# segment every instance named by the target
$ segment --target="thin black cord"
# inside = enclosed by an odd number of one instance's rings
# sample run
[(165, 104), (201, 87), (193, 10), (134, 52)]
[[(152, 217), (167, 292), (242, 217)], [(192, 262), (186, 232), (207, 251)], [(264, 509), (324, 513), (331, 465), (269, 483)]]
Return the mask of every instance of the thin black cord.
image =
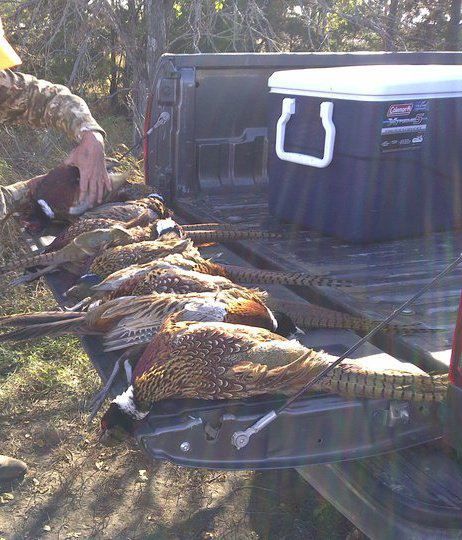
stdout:
[[(137, 143), (136, 143), (120, 156), (119, 161), (121, 161), (137, 147), (146, 139), (151, 135), (154, 130), (168, 122), (170, 119), (170, 114), (164, 110), (159, 116), (156, 122), (140, 139)], [(119, 163), (113, 163), (108, 166), (107, 169), (109, 171), (116, 167)]]

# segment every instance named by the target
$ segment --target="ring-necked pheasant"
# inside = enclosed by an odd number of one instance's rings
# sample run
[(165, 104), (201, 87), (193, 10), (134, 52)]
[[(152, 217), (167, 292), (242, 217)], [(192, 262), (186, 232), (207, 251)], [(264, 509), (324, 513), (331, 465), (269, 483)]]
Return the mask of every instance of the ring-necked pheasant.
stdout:
[(27, 268), (35, 266), (44, 266), (41, 269), (33, 273), (22, 276), (13, 280), (10, 285), (17, 285), (35, 280), (39, 277), (55, 271), (58, 267), (62, 266), (69, 272), (77, 276), (82, 275), (87, 267), (98, 253), (99, 253), (112, 242), (123, 244), (127, 239), (127, 229), (117, 226), (112, 229), (108, 238), (108, 229), (99, 229), (95, 230), (90, 233), (82, 233), (58, 251), (31, 256), (11, 262), (0, 268), (1, 273), (9, 272), (23, 268)]
[[(102, 418), (101, 425), (104, 435), (116, 439), (132, 434), (137, 420), (143, 419), (148, 413), (152, 405), (162, 400), (174, 398), (191, 398), (211, 400), (222, 399), (238, 399), (265, 394), (293, 395), (336, 358), (307, 348), (293, 340), (287, 340), (267, 330), (223, 323), (182, 322), (180, 313), (166, 321), (161, 330), (148, 346), (135, 366), (129, 388), (114, 399)], [(335, 393), (351, 397), (361, 397), (424, 401), (441, 401), (445, 398), (447, 387), (447, 376), (416, 375), (405, 371), (387, 370), (380, 372), (370, 371), (355, 360), (347, 360), (318, 382), (312, 390)]]
[[(150, 219), (149, 211), (146, 209), (141, 214), (130, 221), (126, 222), (122, 222), (105, 218), (98, 218), (81, 220), (79, 219), (61, 232), (55, 238), (46, 248), (43, 252), (50, 253), (62, 249), (76, 238), (82, 234), (98, 230), (116, 227), (121, 228), (128, 229), (149, 223)], [(128, 233), (125, 238), (129, 239)]]
[[(35, 273), (21, 277), (13, 281), (12, 285), (31, 281), (42, 275), (52, 272), (58, 267), (63, 267), (70, 272), (80, 276), (85, 272), (85, 268), (90, 264), (92, 260), (108, 246), (124, 246), (133, 242), (133, 236), (131, 230), (119, 224), (115, 224), (110, 228), (96, 229), (81, 233), (70, 241), (65, 233), (57, 242), (62, 243), (69, 242), (60, 249), (35, 255), (30, 255), (10, 262), (0, 268), (0, 272), (4, 273), (24, 268), (30, 268), (36, 266), (43, 266), (44, 268)], [(183, 246), (183, 242), (176, 232), (170, 236), (169, 231), (174, 229), (176, 225), (171, 218), (155, 221), (157, 236), (162, 236), (162, 252), (166, 255), (172, 246), (172, 253), (176, 252), (176, 246)], [(92, 223), (93, 219), (88, 221)]]
[[(78, 283), (65, 292), (65, 297), (75, 300), (81, 300), (85, 298), (95, 296), (96, 300), (102, 296), (122, 289), (126, 283), (130, 283), (129, 287), (133, 289), (139, 286), (149, 290), (151, 277), (147, 276), (151, 271), (155, 273), (158, 269), (163, 270), (189, 270), (193, 271), (197, 265), (194, 261), (199, 254), (198, 250), (191, 243), (185, 248), (187, 252), (184, 256), (181, 252), (168, 254), (164, 255), (149, 262), (141, 264), (132, 264), (114, 272), (105, 278), (93, 273), (88, 273), (84, 275), (79, 279)], [(114, 294), (114, 297), (120, 296), (124, 296), (124, 294)], [(155, 291), (150, 291), (148, 294)]]
[(141, 199), (120, 203), (110, 203), (99, 207), (81, 216), (57, 235), (53, 241), (47, 247), (44, 252), (49, 253), (61, 249), (81, 234), (90, 232), (95, 230), (104, 229), (115, 227), (122, 227), (129, 229), (134, 227), (145, 226), (152, 222), (170, 217), (170, 211), (164, 204), (160, 195), (152, 194), (149, 196)]
[[(221, 265), (203, 258), (191, 251), (192, 246), (182, 252), (181, 246), (176, 249), (177, 253), (167, 254), (151, 243), (147, 242), (138, 244), (138, 248), (126, 250), (121, 246), (111, 253), (111, 259), (108, 265), (107, 256), (96, 258), (86, 274), (81, 277), (78, 282), (65, 293), (65, 297), (78, 301), (94, 296), (98, 299), (106, 295), (113, 297), (124, 295), (130, 290), (139, 293), (148, 294), (157, 290), (158, 269), (163, 270), (169, 269), (198, 272), (211, 276), (220, 276), (228, 280), (242, 284), (275, 284), (305, 286), (322, 286), (345, 287), (351, 286), (350, 282), (327, 277), (301, 273), (289, 272), (267, 271), (258, 269), (228, 265)], [(213, 284), (210, 289), (215, 290)]]
[[(221, 276), (242, 284), (281, 284), (285, 285), (346, 287), (351, 286), (351, 282), (328, 277), (296, 272), (269, 271), (215, 263), (191, 252), (177, 250), (178, 256), (174, 265), (208, 274)], [(116, 247), (108, 250), (95, 259), (88, 272), (105, 278), (119, 271), (123, 274), (124, 269), (132, 265), (141, 265), (152, 262), (153, 268), (157, 263), (150, 253), (153, 246), (153, 242), (143, 242), (133, 245)], [(143, 279), (146, 273), (138, 272), (139, 279)], [(129, 273), (130, 278), (134, 278), (133, 273)]]
[[(91, 274), (85, 277), (82, 284), (68, 291), (66, 297), (78, 300), (87, 299), (77, 307), (89, 304), (97, 300), (105, 301), (124, 296), (138, 296), (156, 293), (169, 293), (184, 294), (192, 292), (210, 292), (240, 287), (235, 283), (225, 277), (206, 274), (192, 270), (188, 270), (161, 263), (165, 260), (174, 262), (174, 256), (160, 260), (158, 265), (145, 274), (142, 280), (136, 273), (137, 269), (141, 273), (142, 267), (132, 267), (134, 277), (118, 282), (116, 273), (101, 282), (97, 276)], [(288, 314), (297, 326), (306, 329), (317, 329), (324, 328), (356, 330), (362, 332), (369, 332), (381, 321), (360, 317), (356, 317), (346, 313), (325, 308), (305, 302), (290, 302), (269, 296), (266, 303), (273, 309)], [(382, 330), (387, 333), (399, 333), (403, 335), (424, 332), (436, 331), (434, 329), (411, 323), (390, 323)]]
[[(21, 268), (45, 265), (54, 268), (71, 261), (75, 264), (79, 258), (83, 260), (88, 257), (88, 250), (83, 249), (80, 254), (76, 246), (84, 246), (89, 242), (93, 247), (97, 246), (97, 242), (101, 242), (101, 247), (135, 244), (160, 238), (164, 241), (173, 240), (187, 236), (194, 241), (205, 242), (241, 238), (261, 238), (269, 234), (272, 238), (275, 234), (258, 231), (229, 231), (225, 230), (199, 231), (194, 230), (190, 232), (185, 231), (170, 218), (160, 219), (149, 225), (144, 227), (137, 226), (136, 220), (124, 225), (110, 220), (106, 220), (100, 219), (79, 221), (60, 234), (54, 242), (47, 248), (45, 253), (29, 256), (12, 262), (0, 268), (3, 273)], [(33, 275), (17, 281), (17, 283), (34, 280)], [(67, 249), (73, 240), (75, 240), (71, 248)], [(147, 219), (143, 215), (139, 220)], [(39, 276), (47, 272), (41, 271)]]
[[(53, 219), (67, 221), (72, 221), (79, 212), (74, 209), (81, 206), (81, 212), (88, 208), (87, 202), (82, 205), (78, 204), (80, 186), (79, 185), (79, 171), (76, 167), (68, 166), (58, 166), (45, 174), (8, 186), (8, 194), (7, 208), (2, 210), (10, 214), (17, 212), (24, 224), (36, 224), (35, 229), (46, 224), (46, 220)], [(119, 201), (126, 200), (127, 195), (141, 197), (148, 190), (153, 191), (145, 185), (131, 183), (127, 173), (109, 173), (113, 189), (105, 196), (105, 200)]]
[(97, 334), (103, 335), (104, 348), (108, 351), (123, 349), (137, 345), (148, 343), (168, 316), (181, 311), (183, 320), (208, 321), (221, 321), (265, 328), (285, 336), (296, 334), (297, 329), (285, 314), (269, 310), (266, 306), (266, 293), (241, 288), (215, 292), (176, 294), (170, 293), (123, 297), (92, 307), (85, 313), (54, 311), (7, 316), (0, 319), (0, 326), (16, 327), (16, 330), (0, 335), (0, 342), (11, 340), (25, 340), (44, 336)]
[[(155, 241), (134, 241), (139, 239), (138, 234), (145, 235), (145, 229), (138, 227), (127, 229), (118, 225), (108, 229), (99, 229), (81, 234), (58, 251), (28, 257), (14, 261), (0, 268), (3, 273), (13, 270), (35, 266), (46, 266), (37, 272), (14, 280), (11, 284), (18, 284), (30, 281), (40, 276), (55, 270), (58, 266), (63, 266), (73, 274), (92, 273), (104, 278), (117, 271), (135, 264), (142, 264), (172, 253), (186, 253), (188, 244), (184, 243), (181, 229), (170, 217), (156, 222), (147, 228), (150, 233), (162, 238)], [(247, 270), (229, 265), (225, 267), (212, 263), (195, 254), (192, 256), (197, 259), (191, 269), (222, 276), (244, 283), (271, 284), (333, 286), (351, 286), (350, 282), (333, 278), (293, 272), (277, 272), (251, 269)], [(224, 235), (233, 231), (190, 231), (189, 237), (204, 239), (204, 233), (209, 238), (213, 235)], [(89, 272), (85, 272), (85, 262), (92, 259)], [(117, 246), (110, 249), (102, 249), (113, 245)]]
[(132, 199), (122, 202), (117, 202), (107, 203), (92, 209), (86, 212), (79, 217), (79, 221), (99, 219), (106, 219), (122, 223), (128, 222), (142, 215), (147, 211), (149, 218), (149, 222), (170, 217), (171, 212), (165, 204), (162, 197), (159, 194), (151, 193), (145, 197), (136, 199)]
[(61, 233), (49, 247), (48, 251), (60, 249), (80, 234), (90, 232), (95, 229), (109, 229), (108, 236), (110, 238), (110, 229), (114, 227), (123, 227), (127, 229), (127, 238), (124, 244), (137, 243), (143, 241), (155, 240), (168, 233), (181, 237), (189, 237), (197, 244), (233, 240), (275, 238), (281, 237), (278, 233), (263, 231), (218, 229), (200, 230), (185, 228), (179, 225), (166, 215), (159, 216), (152, 219), (152, 207), (146, 204), (144, 212), (139, 214), (130, 221), (126, 222), (107, 218), (97, 218), (80, 220)]
[(351, 286), (350, 282), (328, 277), (295, 272), (289, 272), (269, 271), (258, 269), (218, 264), (201, 257), (198, 251), (188, 239), (184, 239), (180, 244), (178, 240), (169, 239), (171, 250), (163, 249), (163, 243), (155, 242), (143, 242), (136, 244), (108, 249), (94, 260), (85, 276), (68, 292), (68, 297), (81, 300), (97, 291), (114, 291), (123, 285), (124, 281), (131, 281), (130, 286), (149, 289), (151, 277), (150, 272), (160, 268), (177, 268), (195, 271), (210, 275), (221, 276), (241, 284), (275, 284), (305, 286), (323, 286), (344, 287)]
[[(12, 262), (0, 269), (2, 273), (24, 267), (41, 265), (46, 267), (35, 274), (13, 280), (13, 285), (32, 280), (39, 276), (53, 271), (59, 266), (65, 265), (66, 269), (77, 275), (87, 273), (95, 274), (104, 279), (115, 272), (136, 264), (144, 264), (171, 254), (181, 253), (187, 262), (183, 267), (211, 274), (224, 276), (241, 283), (297, 285), (302, 286), (350, 286), (351, 282), (333, 278), (295, 272), (283, 272), (249, 269), (228, 265), (220, 265), (203, 259), (189, 238), (178, 238), (173, 226), (158, 232), (163, 235), (159, 240), (138, 242), (125, 245), (132, 238), (131, 231), (117, 226), (109, 230), (103, 229), (82, 234), (59, 251), (29, 257)], [(82, 260), (90, 260), (91, 264), (84, 271)], [(114, 243), (119, 244), (115, 247), (101, 249)], [(168, 218), (158, 222), (160, 228), (160, 222), (168, 222)]]
[(136, 274), (134, 279), (124, 279), (118, 287), (114, 282), (110, 283), (102, 282), (98, 276), (90, 274), (80, 279), (81, 283), (73, 287), (65, 293), (66, 298), (78, 300), (87, 299), (89, 303), (99, 300), (105, 301), (124, 296), (140, 296), (155, 293), (169, 293), (184, 294), (196, 292), (217, 292), (221, 290), (244, 288), (224, 277), (189, 270), (163, 263), (165, 259), (171, 260), (171, 256), (160, 260), (158, 266), (150, 269), (143, 280), (137, 279)]

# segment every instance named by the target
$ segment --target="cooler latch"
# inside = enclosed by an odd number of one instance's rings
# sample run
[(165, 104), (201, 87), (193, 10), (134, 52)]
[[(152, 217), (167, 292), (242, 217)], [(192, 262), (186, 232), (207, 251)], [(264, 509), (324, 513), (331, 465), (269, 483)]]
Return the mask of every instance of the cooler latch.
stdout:
[(313, 167), (322, 168), (326, 168), (332, 161), (333, 157), (336, 129), (332, 117), (334, 104), (331, 102), (322, 102), (320, 106), (320, 116), (325, 133), (324, 154), (322, 158), (309, 155), (292, 152), (285, 152), (284, 147), (286, 125), (295, 112), (296, 102), (295, 98), (284, 98), (282, 104), (282, 113), (277, 123), (276, 132), (276, 140), (275, 147), (277, 156), (282, 160)]

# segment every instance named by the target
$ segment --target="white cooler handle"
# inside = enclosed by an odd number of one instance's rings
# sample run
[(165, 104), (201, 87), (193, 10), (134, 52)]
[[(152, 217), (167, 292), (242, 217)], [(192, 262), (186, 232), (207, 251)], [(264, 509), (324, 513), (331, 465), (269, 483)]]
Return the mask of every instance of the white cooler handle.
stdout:
[(295, 111), (295, 98), (284, 98), (282, 104), (282, 113), (277, 123), (276, 132), (276, 142), (275, 147), (277, 156), (282, 160), (313, 167), (322, 168), (327, 168), (332, 161), (333, 157), (336, 129), (332, 117), (334, 104), (331, 102), (322, 102), (320, 106), (320, 117), (325, 131), (324, 154), (322, 158), (309, 155), (292, 152), (285, 152), (284, 147), (286, 125)]

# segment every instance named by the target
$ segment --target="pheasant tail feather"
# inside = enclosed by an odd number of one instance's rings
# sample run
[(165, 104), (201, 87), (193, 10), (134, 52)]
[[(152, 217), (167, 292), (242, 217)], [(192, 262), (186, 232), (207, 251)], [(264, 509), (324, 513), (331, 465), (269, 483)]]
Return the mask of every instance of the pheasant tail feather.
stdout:
[(84, 319), (84, 315), (72, 312), (48, 312), (43, 313), (18, 315), (20, 316), (4, 317), (0, 320), (0, 325), (5, 326), (17, 326), (15, 330), (0, 335), (0, 342), (11, 341), (9, 340), (19, 341), (38, 338), (46, 336), (57, 336), (69, 334), (78, 335), (92, 333), (85, 324)]
[(14, 260), (6, 265), (0, 267), (0, 273), (6, 273), (14, 271), (20, 269), (28, 268), (38, 266), (50, 266), (55, 265), (56, 254), (60, 252), (55, 252), (53, 253), (45, 253), (34, 255), (32, 255)]
[[(323, 376), (310, 390), (330, 393), (352, 398), (388, 399), (419, 402), (440, 402), (445, 399), (448, 385), (448, 374), (441, 375), (415, 374), (407, 372), (387, 371), (383, 372), (369, 371), (354, 364), (342, 363)], [(306, 354), (289, 364), (270, 369), (266, 364), (240, 364), (232, 368), (235, 382), (241, 385), (248, 396), (264, 393), (280, 393), (288, 395), (292, 395), (301, 390), (332, 362), (326, 355), (309, 349)]]
[(215, 242), (221, 242), (242, 240), (263, 239), (277, 239), (283, 236), (279, 233), (266, 231), (246, 230), (192, 230), (190, 229), (185, 231), (188, 237), (196, 243)]
[(320, 286), (343, 287), (347, 287), (352, 285), (350, 281), (305, 273), (293, 272), (270, 271), (247, 268), (229, 265), (223, 265), (225, 276), (240, 283), (271, 284), (276, 284), (298, 286)]
[(423, 401), (440, 402), (446, 398), (448, 383), (448, 375), (429, 375), (425, 374), (417, 375), (406, 373), (381, 373), (359, 370), (346, 364), (342, 364), (329, 373), (314, 386), (313, 390), (324, 391), (341, 395), (347, 397), (358, 397), (376, 399), (387, 399), (423, 402)]
[[(277, 299), (271, 298), (268, 303), (270, 307), (272, 307), (289, 315), (295, 324), (300, 327), (305, 329), (314, 328), (326, 328), (349, 329), (367, 333), (377, 326), (380, 321), (353, 316), (349, 314), (306, 303), (281, 301)], [(403, 335), (434, 331), (434, 329), (417, 324), (390, 323), (382, 330), (387, 333), (399, 333)]]

